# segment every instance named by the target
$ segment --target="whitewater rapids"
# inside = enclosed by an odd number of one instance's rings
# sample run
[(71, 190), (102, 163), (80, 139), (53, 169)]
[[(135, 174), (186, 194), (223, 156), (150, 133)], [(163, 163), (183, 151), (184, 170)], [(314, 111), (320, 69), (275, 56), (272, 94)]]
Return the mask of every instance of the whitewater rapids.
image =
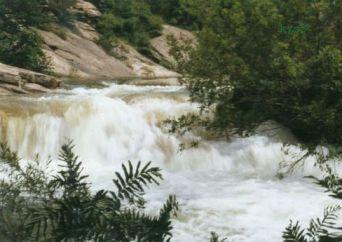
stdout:
[(155, 215), (169, 194), (175, 194), (179, 201), (181, 210), (173, 221), (173, 242), (209, 242), (210, 231), (214, 231), (230, 241), (245, 242), (275, 242), (282, 241), (281, 236), (290, 219), (303, 221), (303, 227), (308, 225), (310, 218), (321, 217), (325, 206), (335, 204), (335, 200), (331, 198), (319, 187), (303, 177), (305, 175), (318, 175), (319, 171), (313, 167), (314, 159), (310, 160), (294, 174), (281, 180), (277, 178), (279, 164), (286, 158), (282, 143), (261, 135), (248, 138), (237, 138), (230, 141), (210, 141), (202, 140), (199, 147), (179, 152), (179, 146), (183, 141), (179, 137), (169, 134), (162, 124), (163, 120), (191, 112), (197, 112), (197, 105), (189, 103), (185, 88), (178, 86), (140, 86), (111, 84), (103, 88), (91, 88), (79, 87), (53, 94), (36, 97), (13, 96), (0, 98), (0, 141), (4, 141), (25, 160), (33, 159), (38, 153), (41, 160), (56, 160), (53, 165), (57, 164), (58, 150), (68, 140), (74, 140), (75, 151), (84, 162), (84, 172), (89, 174), (94, 190), (106, 188), (112, 189), (112, 179), (115, 171), (120, 169), (122, 163), (128, 161), (152, 161), (154, 165), (162, 168), (165, 180), (158, 186), (152, 186), (147, 192), (147, 211)]

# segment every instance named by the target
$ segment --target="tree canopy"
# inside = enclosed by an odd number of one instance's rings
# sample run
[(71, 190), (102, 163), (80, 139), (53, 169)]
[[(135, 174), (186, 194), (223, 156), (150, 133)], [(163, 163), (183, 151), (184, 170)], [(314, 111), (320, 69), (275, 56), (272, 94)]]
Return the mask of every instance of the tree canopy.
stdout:
[[(305, 143), (316, 144), (327, 143), (341, 145), (342, 141), (342, 81), (341, 24), (342, 4), (334, 0), (321, 0), (313, 1), (291, 0), (287, 1), (273, 0), (256, 0), (244, 1), (222, 0), (213, 0), (207, 10), (200, 13), (200, 17), (204, 22), (204, 26), (198, 34), (198, 45), (195, 49), (188, 45), (175, 45), (172, 52), (178, 59), (178, 69), (185, 74), (184, 81), (190, 91), (192, 100), (201, 103), (204, 109), (215, 108), (215, 117), (210, 126), (220, 130), (250, 130), (262, 122), (269, 120), (274, 120), (290, 128), (297, 137)], [(297, 26), (307, 26), (306, 31), (280, 31), (281, 26), (293, 29)]]

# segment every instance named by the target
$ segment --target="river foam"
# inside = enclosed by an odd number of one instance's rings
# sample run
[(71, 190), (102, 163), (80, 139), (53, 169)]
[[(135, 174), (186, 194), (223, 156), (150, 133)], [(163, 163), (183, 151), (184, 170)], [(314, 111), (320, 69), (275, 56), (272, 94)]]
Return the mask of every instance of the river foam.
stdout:
[[(163, 169), (165, 180), (160, 187), (153, 187), (147, 191), (148, 210), (151, 214), (155, 213), (169, 194), (176, 194), (182, 207), (178, 217), (174, 219), (174, 241), (184, 242), (193, 241), (207, 241), (211, 230), (226, 236), (232, 241), (281, 241), (281, 232), (292, 218), (301, 220), (307, 223), (311, 217), (321, 216), (324, 206), (334, 204), (334, 200), (323, 193), (321, 188), (302, 178), (305, 175), (319, 175), (319, 170), (313, 166), (314, 159), (310, 158), (305, 166), (291, 176), (279, 181), (277, 177), (280, 163), (287, 157), (283, 149), (283, 144), (268, 137), (258, 135), (247, 138), (236, 138), (230, 141), (213, 141), (201, 140), (200, 146), (180, 152), (179, 147), (183, 140), (179, 137), (167, 133), (161, 126), (161, 122), (167, 118), (198, 111), (196, 104), (189, 103), (184, 88), (177, 86), (164, 87), (150, 86), (112, 85), (103, 89), (76, 88), (66, 93), (37, 98), (19, 98), (8, 106), (3, 102), (0, 109), (0, 140), (8, 142), (10, 148), (17, 150), (19, 155), (25, 159), (33, 159), (35, 154), (40, 154), (41, 159), (57, 159), (59, 147), (69, 139), (74, 141), (75, 151), (84, 162), (85, 172), (89, 174), (94, 189), (111, 188), (114, 171), (120, 169), (122, 162), (150, 161)], [(294, 146), (291, 151), (301, 153), (300, 149)]]

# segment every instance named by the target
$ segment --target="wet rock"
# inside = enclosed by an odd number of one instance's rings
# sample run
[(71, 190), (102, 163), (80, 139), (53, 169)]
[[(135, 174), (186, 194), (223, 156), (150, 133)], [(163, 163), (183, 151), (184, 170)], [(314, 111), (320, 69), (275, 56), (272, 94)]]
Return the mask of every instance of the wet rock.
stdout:
[(255, 130), (256, 134), (262, 135), (270, 138), (278, 142), (280, 142), (288, 144), (296, 144), (299, 142), (298, 141), (288, 128), (287, 128), (275, 121), (270, 120), (263, 123), (258, 126)]

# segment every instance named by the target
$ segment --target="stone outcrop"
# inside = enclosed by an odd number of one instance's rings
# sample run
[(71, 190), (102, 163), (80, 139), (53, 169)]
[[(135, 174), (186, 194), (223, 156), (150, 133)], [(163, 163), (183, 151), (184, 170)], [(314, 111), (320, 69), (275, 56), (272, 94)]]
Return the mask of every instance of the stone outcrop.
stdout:
[(290, 130), (279, 123), (275, 121), (271, 120), (270, 120), (260, 124), (257, 128), (256, 126), (255, 132), (256, 134), (268, 137), (276, 142), (279, 142), (287, 144), (296, 144), (299, 142), (298, 141), (294, 135), (292, 134)]
[(53, 89), (59, 87), (61, 82), (57, 78), (47, 75), (11, 66), (0, 63), (0, 94), (19, 93), (47, 92), (49, 89)]
[(86, 23), (78, 21), (75, 21), (74, 24), (75, 27), (78, 35), (81, 37), (94, 42), (98, 41), (100, 39), (100, 35), (99, 34), (93, 27)]
[(159, 78), (168, 77), (179, 77), (180, 75), (154, 62), (141, 54), (131, 46), (122, 41), (118, 41), (117, 45), (113, 50), (115, 56), (110, 55), (105, 51), (96, 43), (101, 38), (94, 28), (87, 23), (76, 21), (74, 24), (75, 28), (72, 33), (69, 29), (65, 29), (65, 37), (63, 39), (54, 33), (40, 30), (38, 30), (45, 43), (43, 47), (46, 54), (49, 58), (54, 72), (59, 76), (70, 77), (77, 79), (112, 79), (128, 77)]
[(159, 78), (168, 77), (166, 78), (173, 77), (181, 77), (178, 73), (171, 71), (147, 58), (141, 54), (135, 49), (131, 46), (126, 44), (122, 41), (119, 41), (116, 48), (112, 51), (121, 57), (122, 61), (139, 77), (155, 78), (157, 77)]
[(190, 40), (194, 43), (196, 43), (196, 39), (194, 35), (189, 31), (183, 29), (168, 25), (163, 25), (163, 28), (162, 35), (151, 40), (151, 44), (153, 48), (153, 53), (154, 57), (160, 61), (166, 61), (170, 63), (174, 62), (174, 60), (170, 54), (170, 47), (168, 42), (168, 36), (173, 36), (177, 41), (181, 41)]
[(75, 9), (85, 14), (87, 17), (96, 18), (100, 17), (102, 15), (100, 11), (91, 3), (83, 0), (79, 0), (76, 2)]
[(79, 34), (74, 33), (69, 30), (65, 30), (67, 38), (63, 39), (51, 32), (39, 30), (39, 32), (45, 43), (43, 47), (46, 54), (50, 59), (54, 72), (58, 75), (71, 77), (81, 79), (110, 79), (136, 76), (135, 73), (119, 60), (109, 55), (93, 41), (97, 38), (96, 33), (91, 26), (85, 23), (77, 23), (78, 30)]
[[(98, 80), (101, 79), (114, 79), (128, 77), (156, 78), (171, 77), (179, 77), (179, 74), (169, 70), (142, 55), (131, 46), (119, 40), (113, 52), (116, 55), (110, 55), (99, 46), (97, 42), (100, 38), (100, 34), (88, 23), (85, 22), (75, 21), (73, 30), (64, 29), (65, 35), (60, 37), (54, 33), (40, 30), (38, 30), (44, 41), (44, 51), (50, 60), (53, 71), (59, 76), (70, 77), (76, 79)], [(102, 14), (92, 3), (82, 0), (78, 0), (74, 9), (87, 17), (83, 20), (86, 21), (90, 18), (99, 18)], [(178, 36), (179, 29), (166, 25), (164, 31), (166, 35), (171, 32)], [(165, 42), (156, 40), (155, 43), (163, 44)], [(186, 30), (186, 35), (190, 34)]]

